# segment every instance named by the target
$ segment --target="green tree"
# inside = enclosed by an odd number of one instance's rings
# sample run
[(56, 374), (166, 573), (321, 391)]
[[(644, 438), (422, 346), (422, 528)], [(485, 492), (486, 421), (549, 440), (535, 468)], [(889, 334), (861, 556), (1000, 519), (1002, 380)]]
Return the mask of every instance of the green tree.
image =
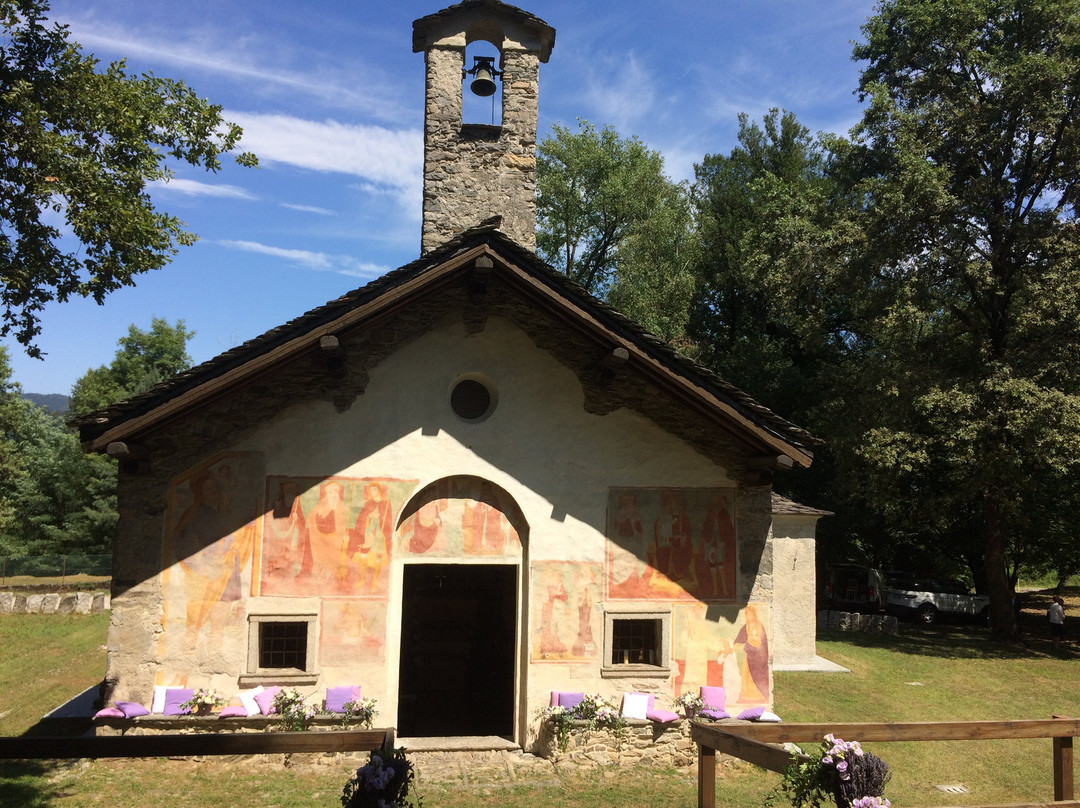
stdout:
[(840, 142), (816, 140), (792, 113), (772, 109), (759, 125), (740, 114), (738, 144), (728, 155), (707, 155), (697, 167), (694, 194), (701, 245), (697, 288), (693, 304), (690, 335), (700, 347), (702, 361), (779, 412), (804, 423), (811, 402), (820, 399), (821, 371), (838, 365), (859, 334), (859, 306), (850, 294), (855, 264), (850, 256), (859, 246), (858, 230), (850, 221), (851, 208), (830, 176), (831, 149)]
[(20, 386), (12, 381), (6, 349), (0, 347), (0, 554), (18, 556), (109, 552), (116, 517), (116, 465), (108, 458), (84, 455), (76, 435), (60, 419), (23, 398)]
[[(220, 156), (237, 148), (242, 130), (222, 120), (220, 106), (210, 104), (181, 82), (152, 75), (129, 76), (122, 61), (100, 70), (98, 61), (69, 39), (67, 26), (46, 23), (47, 0), (0, 0), (3, 45), (0, 51), (0, 277), (1, 335), (13, 334), (32, 356), (40, 353), (33, 340), (40, 331), (39, 315), (46, 303), (79, 295), (101, 302), (107, 294), (125, 285), (134, 285), (136, 275), (163, 266), (181, 245), (192, 244), (195, 238), (177, 218), (153, 208), (146, 184), (174, 176), (169, 164), (181, 161), (216, 172), (220, 167)], [(256, 165), (255, 156), (243, 152), (235, 158), (241, 165)]]
[(107, 407), (123, 399), (144, 392), (160, 382), (191, 367), (192, 361), (187, 351), (187, 342), (195, 333), (186, 329), (182, 319), (173, 326), (161, 318), (153, 318), (150, 329), (146, 332), (131, 324), (127, 335), (118, 341), (119, 347), (111, 364), (88, 370), (73, 386), (69, 406), (71, 413), (78, 416)]
[[(662, 157), (635, 137), (622, 139), (611, 126), (599, 130), (580, 119), (577, 133), (555, 123), (552, 136), (544, 138), (538, 146), (537, 169), (537, 246), (540, 256), (595, 295), (604, 296), (618, 279), (620, 267), (649, 245), (645, 230), (660, 233), (672, 244), (680, 244), (689, 224), (688, 210), (679, 198), (685, 191), (664, 176)], [(649, 278), (660, 288), (683, 285), (680, 278), (682, 261), (677, 259)], [(638, 261), (633, 272), (642, 273), (644, 259)]]
[(855, 47), (855, 58), (866, 61), (859, 88), (870, 104), (854, 133), (856, 169), (866, 178), (857, 188), (866, 205), (867, 242), (892, 298), (875, 336), (879, 362), (864, 368), (866, 388), (877, 392), (877, 408), (860, 450), (883, 508), (945, 539), (967, 531), (989, 595), (995, 636), (1006, 639), (1016, 634), (1008, 584), (1022, 548), (1047, 542), (1046, 527), (1072, 504), (1066, 500), (1080, 455), (1080, 237), (1076, 215), (1080, 129), (1080, 6), (1058, 0), (885, 0), (864, 27), (865, 41)]

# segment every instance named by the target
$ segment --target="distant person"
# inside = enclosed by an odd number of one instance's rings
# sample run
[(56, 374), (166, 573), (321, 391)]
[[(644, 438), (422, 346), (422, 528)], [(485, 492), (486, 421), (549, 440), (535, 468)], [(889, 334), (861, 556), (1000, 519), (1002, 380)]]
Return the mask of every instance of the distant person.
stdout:
[(1064, 606), (1063, 599), (1059, 596), (1054, 596), (1053, 601), (1048, 610), (1048, 615), (1051, 641), (1055, 647), (1060, 646), (1065, 636), (1064, 617)]

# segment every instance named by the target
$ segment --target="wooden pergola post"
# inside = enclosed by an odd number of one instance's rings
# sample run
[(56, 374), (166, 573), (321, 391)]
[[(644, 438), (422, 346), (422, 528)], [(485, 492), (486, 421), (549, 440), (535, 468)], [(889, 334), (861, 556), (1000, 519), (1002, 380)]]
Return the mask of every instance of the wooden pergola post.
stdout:
[(1054, 737), (1053, 743), (1054, 791), (1054, 801), (1070, 800), (1074, 799), (1073, 768), (1073, 737)]
[(715, 808), (716, 749), (702, 743), (698, 743), (698, 808)]

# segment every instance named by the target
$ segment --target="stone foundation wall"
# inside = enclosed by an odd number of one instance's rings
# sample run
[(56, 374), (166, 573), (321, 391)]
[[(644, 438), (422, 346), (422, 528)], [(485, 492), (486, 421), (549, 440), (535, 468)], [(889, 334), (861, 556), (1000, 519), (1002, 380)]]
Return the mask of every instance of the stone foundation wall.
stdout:
[(0, 592), (0, 614), (97, 614), (108, 610), (108, 594), (104, 592), (81, 592), (59, 593), (27, 594), (8, 592)]
[(897, 617), (890, 615), (850, 613), (831, 610), (823, 610), (818, 612), (817, 621), (817, 628), (824, 629), (846, 631), (876, 632), (895, 635), (899, 634)]
[(574, 722), (566, 749), (561, 751), (551, 725), (546, 721), (542, 727), (534, 748), (535, 754), (560, 765), (573, 764), (584, 766), (634, 765), (643, 764), (686, 768), (696, 764), (698, 750), (690, 738), (691, 721), (682, 719), (668, 724), (660, 724), (649, 721), (629, 720), (621, 737), (606, 729), (590, 730), (585, 722)]

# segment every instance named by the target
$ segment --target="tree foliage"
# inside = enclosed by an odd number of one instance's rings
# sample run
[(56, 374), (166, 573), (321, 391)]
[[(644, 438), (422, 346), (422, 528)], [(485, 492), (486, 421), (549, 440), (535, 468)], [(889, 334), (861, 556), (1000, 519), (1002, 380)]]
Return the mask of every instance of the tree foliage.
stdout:
[[(209, 103), (181, 82), (152, 75), (129, 76), (122, 61), (103, 67), (68, 37), (67, 26), (47, 23), (47, 0), (0, 0), (0, 23), (3, 27), (0, 67), (0, 273), (1, 335), (13, 334), (32, 356), (40, 353), (33, 341), (40, 331), (39, 314), (47, 302), (81, 295), (101, 303), (107, 294), (134, 281), (138, 274), (162, 267), (179, 248), (196, 239), (177, 218), (155, 208), (146, 189), (149, 183), (173, 177), (170, 160), (218, 171), (222, 154), (236, 149), (242, 130), (221, 120), (221, 107)], [(255, 156), (243, 152), (235, 159), (243, 165), (255, 165)]]
[(109, 458), (83, 455), (77, 436), (59, 417), (22, 398), (20, 387), (12, 381), (6, 349), (0, 347), (0, 554), (17, 556), (82, 553), (97, 554), (109, 552), (117, 516), (115, 464)]
[[(558, 124), (553, 125), (553, 135), (542, 140), (538, 147), (537, 170), (538, 252), (542, 257), (591, 292), (604, 297), (614, 283), (622, 286), (623, 300), (633, 299), (627, 292), (627, 278), (646, 275), (653, 289), (685, 293), (686, 251), (678, 258), (678, 249), (685, 246), (690, 222), (684, 189), (668, 180), (663, 172), (663, 158), (635, 137), (621, 138), (611, 126), (599, 130), (582, 119), (576, 133)], [(652, 235), (667, 242), (677, 253), (664, 253), (667, 264), (655, 271), (647, 269), (645, 251), (653, 246)], [(620, 270), (625, 264), (628, 268), (620, 283)]]
[(150, 329), (145, 331), (131, 324), (127, 335), (119, 340), (117, 353), (110, 365), (88, 370), (73, 386), (69, 406), (72, 414), (81, 415), (107, 407), (121, 400), (146, 391), (160, 382), (191, 367), (192, 361), (187, 351), (187, 342), (195, 333), (187, 330), (182, 319), (172, 326), (163, 318), (153, 318)]
[(1008, 569), (1020, 548), (1047, 541), (1052, 522), (1041, 517), (1069, 506), (1056, 492), (1071, 489), (1080, 452), (1080, 270), (1076, 209), (1080, 138), (1080, 8), (1055, 0), (962, 0), (942, 4), (927, 0), (886, 0), (864, 27), (865, 41), (854, 49), (856, 58), (867, 61), (859, 88), (870, 105), (854, 133), (868, 241), (891, 284), (893, 301), (877, 333), (880, 362), (872, 379), (881, 404), (862, 451), (876, 481), (875, 494), (892, 513), (923, 521), (932, 515), (934, 528), (944, 537), (966, 532), (983, 565), (996, 631), (1006, 637), (1014, 628), (1009, 602)]

